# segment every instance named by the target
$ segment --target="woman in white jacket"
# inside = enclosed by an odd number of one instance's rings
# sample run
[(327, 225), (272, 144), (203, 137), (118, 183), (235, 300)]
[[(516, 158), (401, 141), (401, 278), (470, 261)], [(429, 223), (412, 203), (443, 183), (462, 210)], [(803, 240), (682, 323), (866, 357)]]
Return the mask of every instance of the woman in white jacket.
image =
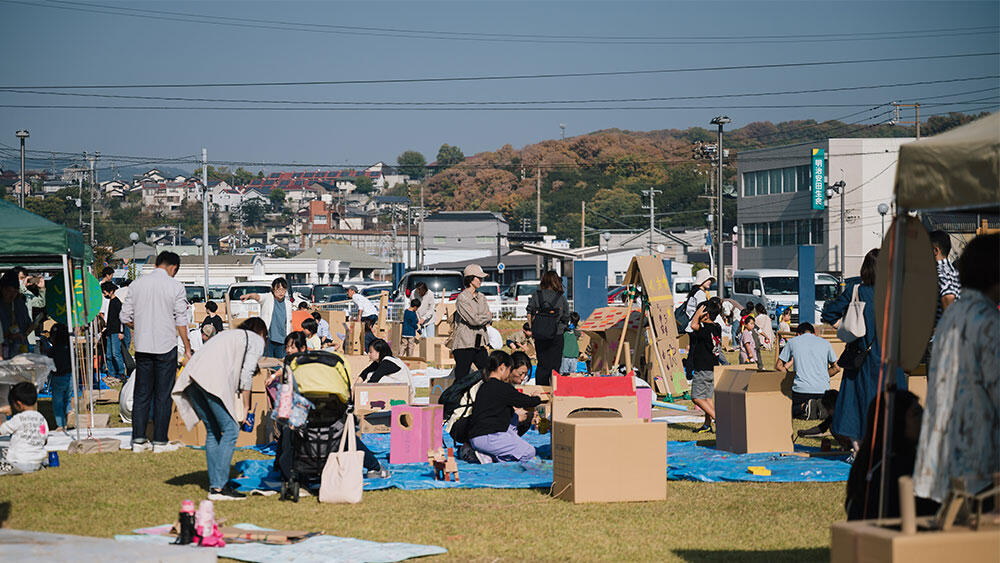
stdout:
[(172, 393), (179, 415), (189, 430), (200, 420), (204, 423), (206, 431), (206, 456), (209, 481), (209, 500), (241, 500), (245, 495), (227, 487), (232, 458), (244, 413), (249, 411), (251, 382), (259, 360), (263, 355), (268, 326), (258, 317), (252, 317), (240, 324), (238, 329), (224, 331), (205, 343), (187, 364), (175, 383)]

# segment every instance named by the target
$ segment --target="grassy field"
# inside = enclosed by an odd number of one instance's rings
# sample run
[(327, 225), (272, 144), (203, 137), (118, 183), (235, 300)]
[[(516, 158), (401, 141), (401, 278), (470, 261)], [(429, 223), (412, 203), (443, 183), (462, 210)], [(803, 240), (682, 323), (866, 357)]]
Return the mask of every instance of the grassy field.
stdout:
[[(478, 490), (382, 491), (366, 492), (360, 506), (322, 505), (308, 497), (296, 504), (279, 502), (275, 497), (254, 497), (241, 502), (217, 503), (217, 514), (231, 524), (249, 522), (265, 527), (322, 530), (329, 534), (381, 541), (396, 541), (440, 545), (450, 550), (438, 560), (498, 560), (777, 561), (818, 561), (829, 559), (829, 524), (843, 518), (844, 483), (709, 483), (669, 481), (666, 502), (575, 505), (552, 499), (542, 490)], [(61, 455), (61, 466), (34, 474), (0, 479), (0, 522), (12, 528), (107, 537), (134, 529), (174, 521), (182, 499), (204, 498), (207, 479), (203, 452), (186, 448), (176, 452), (162, 454), (121, 452), (90, 455)], [(707, 438), (693, 433), (694, 423), (670, 426), (670, 440), (690, 440)], [(264, 457), (254, 452), (239, 451), (236, 460)], [(117, 405), (108, 405), (99, 410), (110, 411)]]

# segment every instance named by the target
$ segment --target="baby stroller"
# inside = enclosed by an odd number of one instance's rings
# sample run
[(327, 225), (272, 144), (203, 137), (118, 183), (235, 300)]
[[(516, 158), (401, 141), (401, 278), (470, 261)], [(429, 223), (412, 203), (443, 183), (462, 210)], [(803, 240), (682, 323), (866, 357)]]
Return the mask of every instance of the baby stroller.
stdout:
[(320, 478), (329, 454), (337, 448), (346, 423), (350, 393), (350, 380), (345, 362), (339, 355), (323, 351), (310, 351), (285, 357), (282, 383), (292, 382), (294, 389), (313, 404), (304, 424), (296, 428), (291, 428), (286, 424), (281, 424), (275, 465), (275, 469), (281, 474), (282, 482), (280, 499), (298, 502), (300, 486), (308, 486)]

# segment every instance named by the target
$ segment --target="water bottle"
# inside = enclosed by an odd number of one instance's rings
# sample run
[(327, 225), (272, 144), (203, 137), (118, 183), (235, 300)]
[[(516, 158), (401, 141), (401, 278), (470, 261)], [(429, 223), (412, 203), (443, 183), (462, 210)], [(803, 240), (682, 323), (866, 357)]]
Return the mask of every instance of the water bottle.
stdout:
[(48, 467), (52, 468), (55, 467), (59, 467), (60, 463), (58, 453), (57, 451), (49, 451), (48, 454)]
[(241, 427), (242, 431), (248, 433), (252, 432), (254, 427), (255, 421), (255, 406), (251, 411), (247, 413), (244, 421)]

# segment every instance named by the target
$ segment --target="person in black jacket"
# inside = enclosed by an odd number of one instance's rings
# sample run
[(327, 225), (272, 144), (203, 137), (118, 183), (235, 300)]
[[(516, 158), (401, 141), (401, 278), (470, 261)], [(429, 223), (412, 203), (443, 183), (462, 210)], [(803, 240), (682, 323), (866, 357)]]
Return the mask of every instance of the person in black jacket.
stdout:
[(121, 348), (124, 337), (120, 318), (122, 303), (115, 295), (118, 286), (109, 281), (101, 285), (102, 294), (108, 301), (108, 305), (105, 330), (103, 335), (106, 347), (106, 360), (108, 376), (125, 379), (126, 369)]
[(569, 323), (569, 307), (560, 277), (555, 271), (550, 270), (543, 274), (538, 290), (530, 297), (527, 306), (528, 319), (535, 343), (537, 362), (535, 381), (537, 385), (551, 386), (551, 378), (553, 371), (560, 370), (564, 340), (563, 336)]
[(510, 355), (502, 351), (494, 351), (489, 356), (488, 376), (479, 388), (473, 407), (469, 427), (469, 443), (475, 451), (491, 458), (495, 461), (527, 461), (535, 457), (535, 448), (517, 434), (518, 421), (514, 408), (531, 409), (541, 404), (541, 399), (537, 396), (522, 394), (509, 381), (512, 362)]
[(217, 314), (218, 306), (215, 302), (210, 300), (205, 305), (206, 315), (200, 326), (204, 326), (210, 324), (214, 326), (215, 330), (215, 334), (221, 333), (224, 330), (223, 323), (221, 316)]

